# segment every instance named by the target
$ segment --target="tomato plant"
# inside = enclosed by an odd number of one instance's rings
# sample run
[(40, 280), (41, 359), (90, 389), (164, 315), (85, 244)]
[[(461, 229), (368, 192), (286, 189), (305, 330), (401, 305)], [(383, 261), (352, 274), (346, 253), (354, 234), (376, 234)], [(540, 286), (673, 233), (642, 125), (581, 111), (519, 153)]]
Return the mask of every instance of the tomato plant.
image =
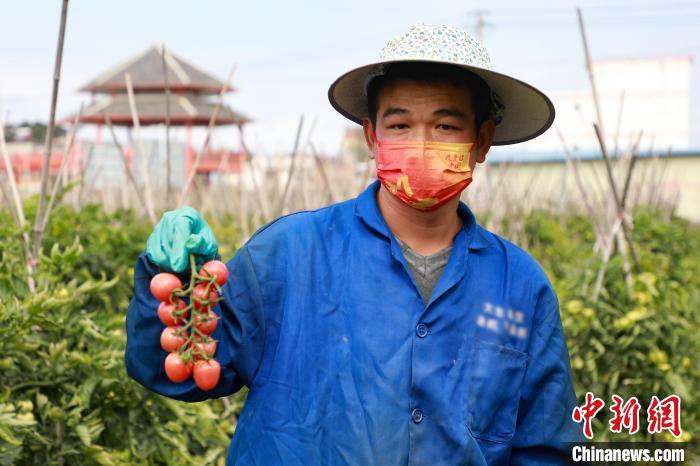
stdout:
[[(58, 203), (48, 225), (36, 271), (37, 291), (30, 294), (26, 284), (26, 265), (22, 253), (22, 231), (15, 228), (9, 212), (0, 208), (0, 345), (0, 464), (39, 466), (56, 464), (73, 465), (222, 465), (235, 427), (231, 420), (240, 414), (247, 388), (230, 398), (228, 409), (219, 399), (200, 403), (180, 403), (152, 393), (127, 376), (123, 365), (125, 313), (133, 292), (133, 266), (150, 232), (149, 224), (129, 210), (106, 211), (95, 205), (84, 205), (80, 210)], [(600, 259), (593, 249), (595, 238), (590, 220), (586, 216), (536, 211), (521, 218), (510, 217), (524, 226), (524, 236), (517, 241), (545, 268), (559, 297), (577, 394), (584, 395), (588, 389), (607, 401), (612, 393), (648, 401), (651, 394), (677, 393), (683, 397), (682, 422), (688, 452), (697, 451), (700, 420), (700, 404), (693, 394), (700, 392), (700, 338), (700, 229), (664, 211), (635, 211), (632, 234), (643, 272), (634, 279), (632, 297), (627, 297), (623, 263), (616, 256), (611, 259), (599, 302), (590, 302), (590, 291)], [(234, 238), (221, 243), (221, 256), (231, 257), (244, 234), (237, 220), (229, 218), (212, 223), (218, 238)], [(36, 197), (24, 202), (29, 219), (37, 208)], [(605, 418), (595, 429), (597, 439), (608, 430)], [(190, 331), (194, 347), (203, 335)], [(185, 295), (177, 297), (193, 308)], [(190, 308), (188, 319), (196, 312)]]
[[(154, 394), (126, 375), (123, 361), (126, 342), (125, 325), (126, 310), (133, 295), (133, 268), (151, 230), (149, 224), (129, 210), (104, 211), (100, 206), (86, 204), (76, 211), (71, 205), (58, 202), (48, 224), (35, 274), (37, 289), (31, 294), (26, 284), (26, 264), (23, 259), (22, 232), (15, 228), (9, 212), (0, 207), (0, 325), (0, 465), (44, 466), (49, 465), (223, 465), (235, 424), (232, 420), (240, 413), (247, 389), (229, 398), (230, 406), (217, 399), (201, 403), (182, 403)], [(37, 197), (24, 201), (30, 225), (37, 205)], [(233, 248), (235, 240), (225, 247)]]

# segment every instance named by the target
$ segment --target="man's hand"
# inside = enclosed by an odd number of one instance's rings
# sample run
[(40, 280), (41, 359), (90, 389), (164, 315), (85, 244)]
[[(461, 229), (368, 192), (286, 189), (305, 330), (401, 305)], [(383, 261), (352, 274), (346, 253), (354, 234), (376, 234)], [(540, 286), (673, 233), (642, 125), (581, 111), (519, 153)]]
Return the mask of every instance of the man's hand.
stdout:
[(165, 212), (163, 216), (149, 237), (147, 243), (147, 258), (162, 269), (178, 273), (185, 271), (189, 266), (189, 253), (195, 254), (198, 264), (216, 258), (217, 246), (214, 235), (210, 227), (196, 209), (188, 206), (174, 211)]

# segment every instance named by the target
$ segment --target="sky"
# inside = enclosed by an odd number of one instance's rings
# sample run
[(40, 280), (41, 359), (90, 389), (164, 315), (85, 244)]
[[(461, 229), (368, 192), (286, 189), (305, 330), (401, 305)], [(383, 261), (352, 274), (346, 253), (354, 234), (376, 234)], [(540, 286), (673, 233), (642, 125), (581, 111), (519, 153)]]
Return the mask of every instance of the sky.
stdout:
[[(458, 26), (474, 32), (478, 10), (484, 13), (483, 41), (490, 54), (494, 70), (511, 75), (546, 91), (587, 88), (588, 84), (575, 7), (582, 8), (592, 59), (607, 59), (668, 56), (693, 56), (691, 94), (691, 147), (700, 147), (700, 1), (607, 0), (553, 1), (479, 1), (475, 0), (409, 1), (278, 1), (266, 2), (157, 0), (141, 1), (106, 1), (70, 0), (57, 112), (58, 119), (74, 113), (89, 97), (76, 89), (108, 68), (140, 52), (155, 43), (164, 43), (169, 50), (223, 80), (235, 65), (232, 83), (239, 90), (227, 96), (226, 103), (254, 120), (246, 134), (247, 144), (258, 154), (287, 153), (291, 150), (300, 116), (306, 118), (302, 141), (312, 140), (322, 153), (338, 154), (345, 129), (354, 125), (333, 110), (327, 99), (327, 88), (339, 75), (355, 67), (376, 61), (383, 44), (418, 22)], [(54, 62), (61, 7), (61, 0), (31, 0), (5, 3), (0, 21), (0, 112), (11, 124), (26, 120), (48, 120)], [(215, 144), (237, 146), (237, 134), (233, 127), (223, 127), (215, 132)], [(181, 138), (183, 133), (176, 131), (174, 137)], [(80, 133), (95, 132), (90, 127)]]

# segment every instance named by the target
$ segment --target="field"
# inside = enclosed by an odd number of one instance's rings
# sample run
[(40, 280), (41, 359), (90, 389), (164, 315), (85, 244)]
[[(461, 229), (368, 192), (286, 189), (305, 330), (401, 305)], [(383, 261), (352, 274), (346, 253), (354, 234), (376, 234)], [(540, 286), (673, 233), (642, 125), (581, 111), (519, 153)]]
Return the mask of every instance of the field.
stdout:
[[(0, 277), (0, 464), (74, 465), (79, 464), (119, 465), (124, 464), (222, 464), (246, 394), (245, 389), (231, 398), (193, 404), (181, 403), (153, 394), (126, 376), (123, 361), (125, 312), (132, 293), (133, 265), (151, 230), (150, 223), (131, 210), (104, 211), (99, 205), (84, 205), (79, 210), (60, 202), (47, 225), (39, 263), (34, 272), (36, 291), (28, 289), (21, 234), (14, 226), (8, 210), (0, 211), (2, 235)], [(700, 318), (700, 230), (663, 210), (635, 209), (631, 234), (642, 272), (632, 276), (632, 294), (627, 286), (624, 255), (612, 254), (597, 300), (591, 297), (602, 258), (594, 249), (596, 236), (588, 217), (575, 213), (555, 214), (540, 209), (491, 220), (491, 228), (506, 232), (519, 224), (517, 239), (545, 268), (558, 294), (579, 401), (588, 390), (608, 402), (615, 393), (626, 399), (635, 395), (645, 408), (651, 395), (681, 395), (683, 438), (697, 447), (700, 381), (698, 333)], [(227, 261), (246, 237), (238, 220), (230, 216), (208, 218), (219, 240), (221, 257)], [(607, 415), (595, 423), (596, 441), (608, 437)], [(23, 203), (28, 219), (35, 215), (38, 202), (34, 196)], [(630, 439), (642, 440), (649, 435), (639, 434)], [(641, 414), (643, 432), (646, 425), (645, 412)], [(671, 440), (666, 432), (657, 440)]]

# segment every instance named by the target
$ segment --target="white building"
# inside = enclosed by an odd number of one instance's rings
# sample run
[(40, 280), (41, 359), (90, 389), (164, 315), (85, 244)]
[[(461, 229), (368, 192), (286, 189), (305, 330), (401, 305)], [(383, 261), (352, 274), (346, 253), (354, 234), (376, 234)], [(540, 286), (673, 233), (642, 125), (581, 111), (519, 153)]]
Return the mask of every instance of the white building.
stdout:
[[(629, 148), (639, 131), (643, 131), (640, 149), (644, 151), (684, 151), (689, 149), (690, 118), (691, 67), (692, 57), (679, 57), (642, 58), (593, 61), (594, 77), (601, 107), (601, 114), (605, 135), (606, 146), (611, 156), (617, 146), (621, 152)], [(542, 158), (544, 153), (561, 153), (562, 145), (557, 133), (559, 128), (574, 156), (584, 157), (601, 154), (592, 124), (597, 120), (591, 89), (587, 88), (546, 92), (555, 105), (556, 115), (552, 129), (517, 150), (504, 150), (501, 158), (517, 160), (531, 157), (523, 152), (531, 152), (534, 158)]]

